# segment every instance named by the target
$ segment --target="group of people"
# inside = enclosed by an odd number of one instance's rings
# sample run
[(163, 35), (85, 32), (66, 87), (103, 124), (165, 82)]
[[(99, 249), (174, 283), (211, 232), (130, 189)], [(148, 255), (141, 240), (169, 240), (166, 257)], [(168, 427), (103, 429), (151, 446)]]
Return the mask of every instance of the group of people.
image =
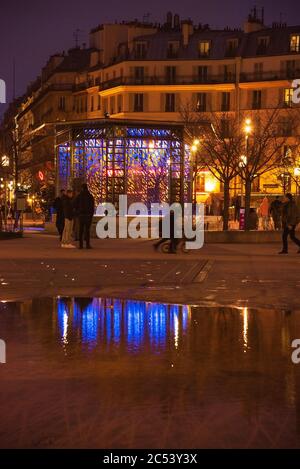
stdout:
[(94, 213), (95, 205), (94, 198), (90, 192), (89, 192), (87, 184), (83, 184), (80, 193), (74, 195), (73, 190), (69, 189), (66, 192), (63, 188), (60, 193), (60, 196), (55, 199), (53, 206), (56, 212), (56, 225), (58, 233), (59, 234), (62, 248), (73, 248), (77, 247), (73, 244), (73, 240), (79, 240), (79, 249), (83, 249), (85, 239), (86, 247), (87, 249), (91, 249), (90, 238), (90, 231)]

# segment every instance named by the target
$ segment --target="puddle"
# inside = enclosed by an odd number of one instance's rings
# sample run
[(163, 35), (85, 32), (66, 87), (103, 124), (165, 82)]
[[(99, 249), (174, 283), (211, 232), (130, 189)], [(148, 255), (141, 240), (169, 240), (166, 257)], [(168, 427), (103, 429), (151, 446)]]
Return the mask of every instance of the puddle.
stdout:
[(0, 366), (1, 415), (0, 447), (110, 447), (186, 448), (239, 447), (300, 447), (300, 365), (294, 365), (291, 360), (291, 341), (300, 337), (300, 311), (253, 310), (246, 308), (216, 308), (113, 299), (89, 298), (45, 298), (16, 303), (0, 303), (0, 338), (6, 341), (7, 363)]

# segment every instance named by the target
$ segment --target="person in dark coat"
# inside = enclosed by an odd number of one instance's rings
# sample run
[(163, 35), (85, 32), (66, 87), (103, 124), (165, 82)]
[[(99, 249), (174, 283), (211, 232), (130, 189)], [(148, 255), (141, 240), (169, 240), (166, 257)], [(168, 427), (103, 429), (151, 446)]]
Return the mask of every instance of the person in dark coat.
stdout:
[(168, 240), (170, 240), (170, 253), (176, 253), (177, 245), (179, 241), (175, 236), (175, 218), (174, 211), (170, 211), (170, 213), (165, 218), (169, 218), (168, 223), (169, 223), (170, 231), (170, 237), (168, 238), (163, 238), (162, 235), (162, 230), (163, 222), (164, 221), (160, 220), (159, 232), (160, 231), (159, 235), (161, 239), (160, 239), (155, 243), (154, 244), (154, 250), (158, 250), (159, 246)]
[(284, 197), (283, 201), (282, 210), (282, 218), (283, 232), (282, 237), (283, 247), (279, 254), (288, 254), (288, 235), (291, 239), (299, 248), (298, 253), (300, 253), (300, 241), (295, 235), (295, 228), (299, 222), (299, 218), (298, 209), (296, 204), (291, 194), (287, 193)]
[(82, 249), (83, 247), (83, 241), (85, 238), (86, 244), (86, 248), (89, 249), (91, 248), (90, 243), (90, 230), (93, 218), (95, 207), (94, 196), (89, 192), (87, 184), (83, 184), (82, 189), (79, 195), (77, 196), (76, 201), (75, 209), (79, 219), (79, 248)]
[(62, 236), (61, 247), (66, 248), (75, 248), (75, 247), (72, 243), (73, 224), (74, 214), (74, 206), (73, 191), (71, 190), (67, 190), (66, 197), (63, 198), (63, 206), (65, 222), (64, 229)]
[(60, 192), (60, 196), (56, 197), (53, 204), (53, 208), (55, 209), (56, 213), (56, 226), (61, 242), (64, 228), (65, 220), (64, 215), (63, 204), (63, 200), (65, 196), (65, 191), (63, 188)]
[(275, 200), (273, 200), (270, 206), (270, 214), (273, 220), (275, 230), (280, 230), (281, 228), (281, 212), (282, 204), (279, 198), (279, 196), (276, 196)]

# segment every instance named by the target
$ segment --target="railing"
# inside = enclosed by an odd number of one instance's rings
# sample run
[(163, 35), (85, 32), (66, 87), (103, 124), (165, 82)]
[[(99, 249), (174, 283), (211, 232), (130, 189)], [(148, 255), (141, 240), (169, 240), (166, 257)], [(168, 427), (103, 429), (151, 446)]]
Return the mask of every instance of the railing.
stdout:
[(159, 76), (139, 78), (131, 77), (120, 77), (112, 79), (102, 83), (99, 87), (103, 90), (108, 89), (113, 87), (131, 85), (179, 85), (202, 84), (208, 84), (231, 83), (235, 83), (235, 75), (230, 76), (218, 75), (210, 75), (212, 76), (203, 77), (183, 76), (169, 77)]
[(281, 80), (287, 80), (296, 78), (300, 78), (300, 72), (299, 68), (294, 70), (286, 70), (258, 72), (246, 73), (242, 72), (240, 75), (240, 82), (266, 81)]

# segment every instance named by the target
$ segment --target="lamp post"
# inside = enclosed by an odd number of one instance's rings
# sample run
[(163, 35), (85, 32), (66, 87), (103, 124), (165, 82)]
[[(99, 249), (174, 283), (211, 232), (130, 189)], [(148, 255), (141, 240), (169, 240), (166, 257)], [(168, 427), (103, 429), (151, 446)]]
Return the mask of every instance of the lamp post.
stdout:
[(197, 167), (197, 153), (199, 149), (200, 141), (199, 139), (194, 139), (191, 148), (191, 171), (192, 191), (192, 200), (193, 204), (196, 204), (197, 200), (196, 199), (196, 187)]
[[(244, 124), (243, 130), (245, 135), (245, 155), (240, 156), (240, 162), (239, 164), (241, 168), (245, 168), (247, 166), (248, 162), (248, 156), (249, 136), (252, 131), (252, 122), (250, 118), (246, 118)], [(241, 178), (241, 206), (243, 206), (243, 183)]]

